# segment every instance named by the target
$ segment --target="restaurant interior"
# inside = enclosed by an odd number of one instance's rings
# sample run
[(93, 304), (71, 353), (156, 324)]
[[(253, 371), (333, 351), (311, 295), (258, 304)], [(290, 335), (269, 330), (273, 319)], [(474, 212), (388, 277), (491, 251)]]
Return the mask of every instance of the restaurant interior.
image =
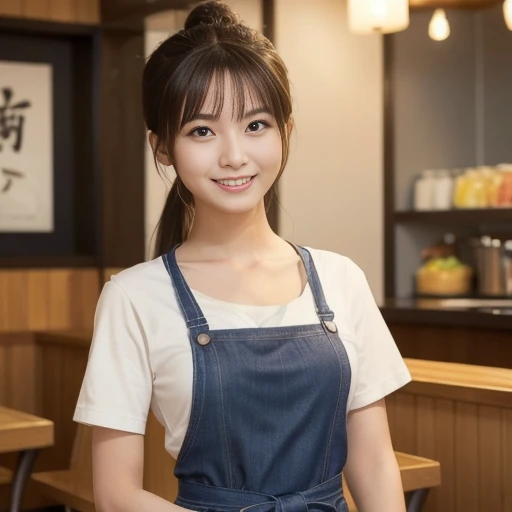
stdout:
[[(279, 200), (268, 213), (272, 228), (285, 239), (349, 256), (364, 270), (378, 306), (411, 373), (412, 381), (386, 398), (390, 429), (409, 512), (512, 512), (512, 0), (224, 0), (252, 27), (263, 32), (273, 43), (289, 70), (294, 106), (295, 129), (287, 167), (279, 183)], [(194, 1), (179, 0), (0, 0), (0, 511), (94, 511), (90, 428), (72, 420), (89, 353), (96, 305), (103, 286), (114, 274), (151, 258), (155, 229), (169, 185), (156, 171), (141, 113), (141, 77), (145, 59), (161, 41), (181, 28)], [(164, 429), (150, 412), (145, 436), (144, 489), (173, 502), (177, 491), (173, 460), (164, 448)], [(350, 512), (357, 510), (346, 488)]]

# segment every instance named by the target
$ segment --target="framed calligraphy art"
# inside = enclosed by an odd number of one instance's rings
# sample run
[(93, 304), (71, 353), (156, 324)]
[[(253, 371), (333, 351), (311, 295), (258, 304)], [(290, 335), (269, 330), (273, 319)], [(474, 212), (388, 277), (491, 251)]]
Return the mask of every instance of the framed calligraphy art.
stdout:
[(0, 61), (0, 232), (50, 232), (54, 230), (53, 213), (53, 128), (52, 68), (50, 64)]
[(0, 266), (59, 265), (64, 261), (79, 265), (96, 257), (96, 215), (94, 207), (97, 178), (96, 155), (93, 139), (93, 38), (87, 34), (74, 36), (5, 32), (0, 35)]

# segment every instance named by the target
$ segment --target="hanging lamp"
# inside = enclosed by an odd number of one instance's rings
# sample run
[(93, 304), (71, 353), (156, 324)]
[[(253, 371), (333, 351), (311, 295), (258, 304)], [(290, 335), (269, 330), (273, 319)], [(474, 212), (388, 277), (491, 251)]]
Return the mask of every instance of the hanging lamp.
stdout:
[(505, 0), (503, 5), (503, 9), (505, 21), (509, 30), (512, 30), (512, 0)]
[(372, 34), (377, 33), (384, 34), (402, 31), (408, 27), (409, 23), (409, 0), (348, 0), (348, 13), (349, 27), (350, 31), (356, 34)]

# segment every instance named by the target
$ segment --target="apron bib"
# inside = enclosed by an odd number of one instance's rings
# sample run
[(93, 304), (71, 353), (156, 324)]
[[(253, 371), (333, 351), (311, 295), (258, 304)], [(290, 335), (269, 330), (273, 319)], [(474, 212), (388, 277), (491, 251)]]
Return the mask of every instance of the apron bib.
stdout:
[(341, 473), (347, 458), (346, 416), (351, 373), (348, 357), (334, 322), (334, 313), (329, 309), (310, 252), (292, 244), (302, 259), (313, 295), (319, 320), (318, 324), (283, 327), (211, 330), (177, 264), (175, 254), (176, 247), (163, 257), (188, 328), (193, 358), (193, 386), (191, 416), (185, 438), (176, 463), (175, 474), (179, 481), (179, 492), (175, 504), (200, 512), (242, 511), (259, 512), (347, 512), (348, 508), (343, 496)]

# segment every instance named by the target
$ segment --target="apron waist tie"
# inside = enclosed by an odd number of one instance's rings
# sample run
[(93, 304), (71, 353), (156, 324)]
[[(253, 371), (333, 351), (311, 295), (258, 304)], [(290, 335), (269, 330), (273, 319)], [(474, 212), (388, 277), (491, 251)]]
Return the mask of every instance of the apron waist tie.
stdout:
[(334, 477), (306, 491), (274, 496), (247, 491), (207, 485), (179, 480), (179, 490), (176, 504), (186, 506), (192, 509), (201, 508), (232, 512), (236, 511), (245, 512), (337, 512), (337, 508), (332, 503), (343, 497), (341, 473)]

